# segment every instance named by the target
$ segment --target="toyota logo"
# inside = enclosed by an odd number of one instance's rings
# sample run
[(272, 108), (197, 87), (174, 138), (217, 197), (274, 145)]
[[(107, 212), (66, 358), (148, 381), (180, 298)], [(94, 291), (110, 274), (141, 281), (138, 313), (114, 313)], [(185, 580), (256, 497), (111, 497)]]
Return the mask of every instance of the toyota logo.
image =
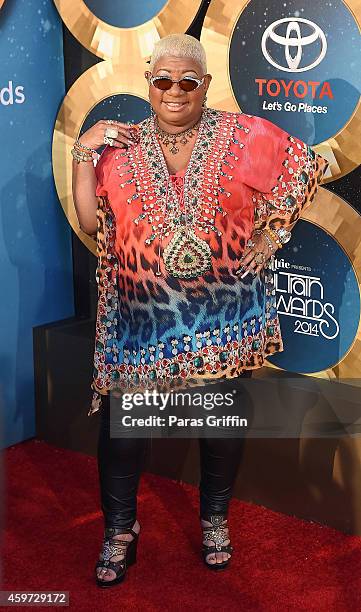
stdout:
[[(321, 28), (312, 21), (302, 18), (293, 18), (291, 17), (278, 20), (269, 25), (262, 36), (262, 52), (266, 60), (275, 67), (283, 71), (290, 72), (301, 72), (312, 69), (319, 64), (325, 57), (327, 50), (327, 43), (325, 35)], [(299, 68), (303, 53), (303, 48), (307, 45), (314, 43), (320, 39), (321, 48), (312, 64)], [(285, 48), (285, 59), (288, 66), (282, 66), (275, 61), (270, 54), (267, 48), (267, 44), (270, 39)], [(307, 24), (312, 29), (312, 33), (302, 37), (300, 24)], [(279, 25), (287, 22), (286, 36), (282, 36), (276, 33)]]

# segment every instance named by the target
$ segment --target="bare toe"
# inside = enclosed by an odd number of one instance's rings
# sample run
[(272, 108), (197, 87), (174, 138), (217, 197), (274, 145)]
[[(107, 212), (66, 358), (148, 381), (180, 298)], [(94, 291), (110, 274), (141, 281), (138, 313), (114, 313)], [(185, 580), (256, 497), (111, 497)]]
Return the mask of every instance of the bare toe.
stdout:
[[(124, 532), (113, 536), (112, 540), (114, 548), (117, 548), (116, 544), (118, 540), (119, 541), (125, 544), (121, 544), (118, 546), (118, 554), (114, 553), (108, 560), (114, 563), (124, 561), (128, 547), (126, 543), (130, 542), (135, 538), (132, 534)], [(98, 579), (105, 582), (115, 580), (117, 573), (112, 569), (108, 567), (104, 567), (99, 566), (96, 570), (96, 574)], [(132, 528), (135, 533), (139, 534), (140, 530), (140, 526), (138, 521), (136, 520)], [(103, 548), (103, 552), (99, 556), (99, 561), (103, 562), (104, 560), (103, 554), (104, 550)]]
[[(210, 565), (217, 564), (221, 564), (227, 562), (231, 556), (231, 554), (225, 551), (220, 550), (219, 552), (213, 551), (208, 554), (204, 549), (205, 561)], [(229, 535), (227, 524), (227, 520), (225, 519), (220, 526), (215, 523), (214, 529), (215, 535), (219, 538), (219, 532), (221, 532), (221, 547), (225, 547), (230, 544)], [(204, 534), (203, 545), (206, 547), (215, 547), (215, 542), (210, 538), (212, 537), (209, 529)], [(202, 529), (208, 527), (212, 527), (212, 523), (209, 522), (201, 518), (201, 523)]]
[(210, 553), (210, 554), (206, 556), (206, 562), (212, 564), (216, 563), (216, 558), (214, 554), (215, 553)]
[(97, 573), (97, 575), (100, 580), (107, 581), (112, 580), (115, 578), (115, 574), (112, 570), (104, 568), (98, 568)]

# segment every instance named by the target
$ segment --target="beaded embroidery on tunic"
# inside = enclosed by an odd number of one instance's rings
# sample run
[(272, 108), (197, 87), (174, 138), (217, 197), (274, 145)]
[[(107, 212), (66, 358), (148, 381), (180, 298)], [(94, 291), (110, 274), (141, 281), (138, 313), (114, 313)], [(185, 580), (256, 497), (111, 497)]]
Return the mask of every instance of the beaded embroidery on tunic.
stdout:
[[(249, 275), (242, 279), (235, 274), (245, 245), (254, 228), (266, 225), (292, 227), (302, 209), (313, 197), (322, 174), (321, 159), (306, 145), (265, 120), (252, 116), (206, 109), (184, 179), (183, 194), (169, 175), (163, 154), (154, 135), (152, 119), (147, 119), (140, 125), (140, 142), (127, 150), (105, 150), (97, 166), (99, 204), (97, 241), (98, 261), (97, 273), (98, 299), (94, 361), (93, 400), (89, 415), (101, 408), (101, 394), (117, 388), (126, 392), (148, 388), (169, 389), (178, 385), (199, 385), (216, 379), (237, 377), (244, 369), (261, 367), (266, 356), (283, 349), (277, 310), (272, 270), (268, 268), (255, 278)], [(188, 260), (183, 262), (190, 231), (195, 239), (188, 242), (189, 259), (194, 256), (198, 274), (188, 275)], [(202, 242), (208, 246), (202, 251)]]

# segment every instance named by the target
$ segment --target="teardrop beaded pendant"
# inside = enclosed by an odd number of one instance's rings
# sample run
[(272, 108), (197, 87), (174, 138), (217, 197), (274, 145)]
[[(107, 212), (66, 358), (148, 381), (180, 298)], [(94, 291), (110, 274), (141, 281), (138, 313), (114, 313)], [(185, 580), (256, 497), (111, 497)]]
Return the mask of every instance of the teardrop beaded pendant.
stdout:
[(200, 276), (206, 271), (211, 268), (211, 250), (207, 242), (197, 237), (193, 230), (184, 228), (176, 231), (172, 239), (164, 250), (163, 255), (163, 259), (167, 272), (175, 277), (188, 279)]

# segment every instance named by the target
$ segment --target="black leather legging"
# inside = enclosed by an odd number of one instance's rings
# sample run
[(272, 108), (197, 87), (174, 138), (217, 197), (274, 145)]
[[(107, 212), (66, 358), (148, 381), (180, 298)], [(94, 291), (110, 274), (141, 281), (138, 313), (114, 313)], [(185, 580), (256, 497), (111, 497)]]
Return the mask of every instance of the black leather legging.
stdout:
[[(132, 526), (137, 516), (137, 494), (139, 481), (143, 466), (148, 438), (116, 438), (110, 437), (110, 402), (107, 395), (103, 400), (103, 405), (101, 409), (101, 420), (98, 443), (98, 466), (100, 486), (101, 504), (106, 527), (117, 527), (126, 528)], [(241, 434), (239, 437), (213, 438), (199, 438), (200, 462), (200, 468), (201, 476), (199, 486), (200, 516), (204, 517), (210, 514), (227, 514), (233, 487), (243, 452), (245, 439)], [(243, 376), (248, 377), (252, 374), (247, 370)], [(213, 384), (211, 389), (215, 391)]]

